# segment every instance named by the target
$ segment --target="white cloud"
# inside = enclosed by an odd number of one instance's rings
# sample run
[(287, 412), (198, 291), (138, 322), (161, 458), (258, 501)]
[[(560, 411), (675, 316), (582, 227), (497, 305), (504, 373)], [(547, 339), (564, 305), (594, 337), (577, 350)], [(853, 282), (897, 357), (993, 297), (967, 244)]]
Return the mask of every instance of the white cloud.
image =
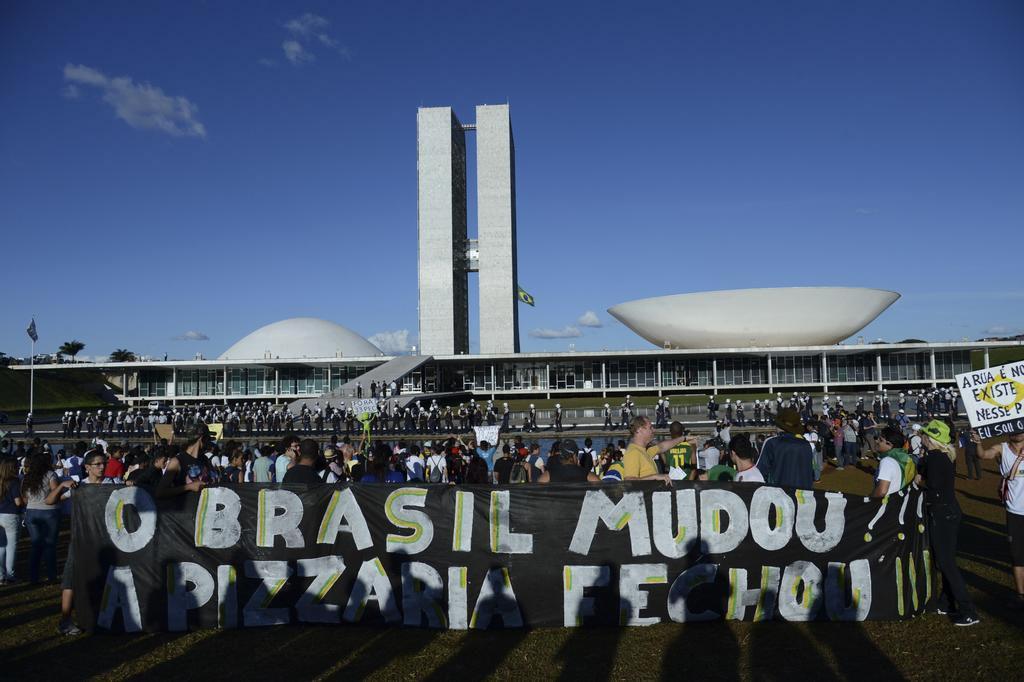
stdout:
[(547, 339), (570, 338), (574, 338), (582, 336), (582, 334), (578, 327), (568, 325), (561, 329), (541, 328), (532, 329), (529, 333), (530, 337)]
[(317, 57), (310, 49), (315, 46), (324, 47), (337, 52), (347, 59), (351, 58), (348, 49), (327, 32), (331, 22), (325, 18), (308, 12), (300, 16), (285, 22), (284, 26), (289, 36), (282, 44), (285, 57), (290, 63), (297, 66), (303, 63), (314, 61)]
[(864, 216), (870, 215), (874, 215), (878, 212), (874, 209), (862, 207), (854, 209), (854, 214)]
[(385, 331), (379, 332), (368, 337), (368, 340), (386, 354), (391, 355), (410, 352), (412, 348), (409, 329), (401, 329), (403, 330)]
[(304, 38), (308, 38), (321, 35), (328, 26), (330, 22), (326, 19), (320, 16), (307, 12), (299, 17), (292, 19), (285, 23), (285, 28), (293, 34)]
[(585, 327), (598, 328), (603, 326), (602, 322), (594, 311), (588, 310), (578, 318), (577, 323), (580, 326)]
[(987, 336), (1010, 336), (1022, 333), (1020, 327), (1012, 327), (1005, 325), (994, 325), (984, 330), (984, 334)]
[(114, 109), (116, 116), (134, 128), (156, 130), (174, 136), (206, 137), (206, 127), (197, 119), (198, 107), (184, 96), (168, 96), (159, 88), (147, 83), (136, 84), (129, 76), (110, 77), (98, 70), (87, 66), (67, 64), (64, 68), (64, 77), (77, 92), (80, 85), (98, 88), (103, 94), (102, 98)]
[(68, 84), (62, 89), (61, 94), (64, 97), (68, 99), (78, 99), (81, 93), (80, 89), (76, 85), (72, 84)]
[(257, 63), (267, 67), (276, 67), (277, 63), (276, 61), (271, 59), (265, 58), (260, 58)]
[(305, 62), (314, 61), (316, 57), (304, 48), (301, 43), (295, 40), (285, 40), (282, 44), (282, 48), (286, 59), (295, 66)]
[(181, 335), (174, 337), (173, 340), (184, 341), (205, 341), (210, 339), (206, 334), (198, 331), (190, 330)]

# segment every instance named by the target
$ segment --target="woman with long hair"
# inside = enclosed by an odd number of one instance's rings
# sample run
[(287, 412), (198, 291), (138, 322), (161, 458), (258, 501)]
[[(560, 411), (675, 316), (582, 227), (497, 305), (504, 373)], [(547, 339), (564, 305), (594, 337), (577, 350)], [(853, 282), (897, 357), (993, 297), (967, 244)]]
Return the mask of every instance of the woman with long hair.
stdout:
[(920, 430), (923, 447), (926, 452), (919, 465), (919, 484), (926, 488), (930, 536), (934, 557), (942, 575), (942, 592), (937, 601), (937, 611), (941, 614), (951, 614), (956, 626), (970, 626), (979, 622), (976, 611), (955, 558), (957, 546), (958, 533), (962, 515), (954, 490), (956, 452), (953, 445), (949, 425), (934, 419)]
[(48, 581), (56, 581), (57, 575), (56, 547), (59, 530), (59, 522), (60, 516), (59, 503), (61, 495), (75, 484), (73, 480), (58, 482), (56, 474), (52, 471), (50, 454), (36, 453), (27, 457), (25, 464), (26, 472), (21, 485), (21, 496), (26, 503), (25, 521), (31, 540), (29, 567), (29, 580), (33, 583), (39, 583), (40, 562), (46, 560)]
[(0, 585), (15, 582), (14, 570), (19, 529), (21, 522), (20, 508), (24, 504), (21, 496), (17, 460), (10, 458), (4, 458), (0, 463)]

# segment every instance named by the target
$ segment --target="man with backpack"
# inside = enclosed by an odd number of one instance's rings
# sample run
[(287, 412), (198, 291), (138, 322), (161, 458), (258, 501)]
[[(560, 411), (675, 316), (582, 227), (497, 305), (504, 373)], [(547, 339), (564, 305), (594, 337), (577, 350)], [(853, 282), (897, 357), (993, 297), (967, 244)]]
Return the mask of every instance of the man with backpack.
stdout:
[(439, 442), (431, 448), (432, 454), (427, 457), (425, 464), (425, 481), (432, 483), (446, 483), (449, 481), (448, 476), (447, 464), (443, 444)]
[(884, 427), (876, 439), (876, 446), (880, 459), (875, 481), (875, 487), (871, 497), (881, 498), (905, 488), (912, 483), (917, 472), (914, 460), (904, 449), (905, 441), (903, 434), (897, 429), (890, 427)]

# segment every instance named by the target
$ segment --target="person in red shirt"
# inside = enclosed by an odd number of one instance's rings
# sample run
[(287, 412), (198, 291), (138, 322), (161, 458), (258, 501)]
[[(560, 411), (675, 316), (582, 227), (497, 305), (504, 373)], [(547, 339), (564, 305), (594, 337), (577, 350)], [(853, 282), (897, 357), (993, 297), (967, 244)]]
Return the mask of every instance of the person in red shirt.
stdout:
[(107, 478), (121, 480), (123, 476), (125, 468), (123, 462), (123, 457), (124, 453), (121, 447), (115, 446), (110, 448), (109, 454), (103, 476)]

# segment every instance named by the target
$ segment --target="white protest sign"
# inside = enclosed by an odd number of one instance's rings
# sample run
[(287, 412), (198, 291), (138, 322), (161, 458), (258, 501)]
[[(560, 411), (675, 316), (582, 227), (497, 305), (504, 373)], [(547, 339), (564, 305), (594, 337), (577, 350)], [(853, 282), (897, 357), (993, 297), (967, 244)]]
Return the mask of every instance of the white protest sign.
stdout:
[(351, 401), (351, 409), (353, 413), (357, 415), (365, 413), (372, 414), (378, 414), (378, 407), (377, 400), (373, 398), (365, 398)]
[(477, 438), (478, 443), (481, 443), (486, 440), (491, 447), (498, 444), (500, 425), (490, 425), (488, 426), (479, 426), (473, 427)]
[(971, 426), (977, 430), (982, 438), (991, 438), (1024, 432), (1024, 361), (994, 367), (956, 375), (957, 383)]

